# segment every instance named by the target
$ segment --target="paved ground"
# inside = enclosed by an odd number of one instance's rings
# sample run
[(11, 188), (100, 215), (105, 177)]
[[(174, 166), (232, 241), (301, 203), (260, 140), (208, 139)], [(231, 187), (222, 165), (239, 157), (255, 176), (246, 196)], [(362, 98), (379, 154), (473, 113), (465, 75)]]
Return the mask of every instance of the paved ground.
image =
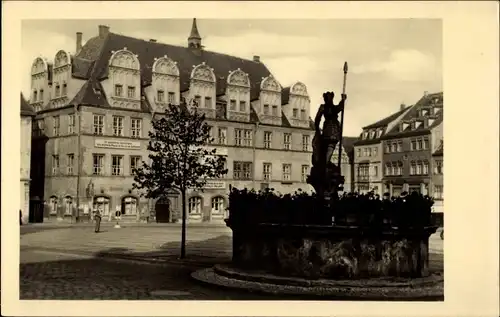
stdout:
[[(188, 226), (187, 261), (177, 260), (180, 248), (180, 226), (171, 226), (125, 227), (116, 230), (111, 226), (105, 226), (102, 233), (95, 234), (90, 226), (78, 226), (70, 228), (62, 226), (21, 226), (21, 246), (20, 291), (21, 299), (199, 299), (203, 300), (224, 299), (240, 300), (251, 299), (265, 300), (288, 299), (283, 297), (272, 297), (203, 286), (190, 279), (190, 273), (201, 267), (209, 267), (215, 263), (229, 261), (231, 254), (231, 230), (222, 226)], [(442, 270), (442, 241), (434, 235), (431, 239), (431, 269)], [(120, 259), (112, 255), (129, 255)]]

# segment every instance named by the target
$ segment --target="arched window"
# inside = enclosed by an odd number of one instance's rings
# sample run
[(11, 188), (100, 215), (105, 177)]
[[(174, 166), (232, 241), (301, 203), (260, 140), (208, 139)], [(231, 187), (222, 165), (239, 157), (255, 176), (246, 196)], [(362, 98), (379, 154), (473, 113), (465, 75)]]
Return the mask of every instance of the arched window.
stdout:
[(73, 207), (73, 201), (72, 197), (68, 196), (66, 196), (64, 202), (64, 206), (65, 214), (68, 215), (72, 215)]
[(211, 210), (212, 214), (222, 214), (224, 211), (224, 198), (219, 196), (217, 197), (212, 198), (212, 208)]
[(50, 212), (50, 214), (57, 214), (58, 204), (58, 198), (55, 196), (51, 196), (49, 200)]
[(201, 197), (191, 197), (188, 202), (188, 210), (189, 214), (200, 214), (201, 212)]
[(136, 198), (131, 196), (127, 196), (122, 199), (122, 207), (121, 211), (123, 215), (136, 215), (137, 213), (137, 200)]
[(102, 216), (106, 216), (109, 215), (110, 209), (110, 202), (108, 197), (103, 196), (99, 196), (94, 198), (94, 206), (93, 204), (94, 210), (99, 210), (99, 211)]

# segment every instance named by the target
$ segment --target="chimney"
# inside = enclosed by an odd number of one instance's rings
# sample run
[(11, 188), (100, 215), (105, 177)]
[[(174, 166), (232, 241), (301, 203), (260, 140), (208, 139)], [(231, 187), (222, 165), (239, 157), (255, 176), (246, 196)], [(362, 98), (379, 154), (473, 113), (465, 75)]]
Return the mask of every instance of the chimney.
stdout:
[(148, 41), (155, 43), (158, 41), (155, 39), (151, 39)]
[(424, 97), (427, 97), (428, 95), (428, 91), (424, 91)]
[(406, 107), (406, 106), (403, 102), (400, 106), (400, 111), (404, 110)]
[(77, 54), (81, 51), (82, 47), (82, 32), (76, 32), (76, 50), (75, 54)]
[(253, 61), (256, 62), (258, 62), (259, 64), (260, 60), (260, 56), (254, 55), (253, 57)]
[(102, 38), (106, 37), (106, 36), (109, 32), (109, 26), (101, 25), (100, 24), (98, 28), (99, 32), (99, 37)]

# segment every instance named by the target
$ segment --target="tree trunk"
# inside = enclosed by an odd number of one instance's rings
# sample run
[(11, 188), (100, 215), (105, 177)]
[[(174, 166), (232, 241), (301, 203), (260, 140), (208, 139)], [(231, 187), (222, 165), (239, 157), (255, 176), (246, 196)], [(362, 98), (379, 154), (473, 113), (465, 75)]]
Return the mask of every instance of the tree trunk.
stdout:
[(181, 241), (181, 254), (180, 259), (184, 259), (186, 255), (186, 194), (185, 190), (181, 190), (182, 204), (182, 220)]

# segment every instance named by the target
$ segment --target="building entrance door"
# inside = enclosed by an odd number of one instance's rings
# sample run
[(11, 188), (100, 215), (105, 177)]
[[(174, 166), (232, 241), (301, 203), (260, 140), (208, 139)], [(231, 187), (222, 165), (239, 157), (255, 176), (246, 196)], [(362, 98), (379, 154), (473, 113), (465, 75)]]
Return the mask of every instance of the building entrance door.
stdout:
[(158, 200), (155, 205), (156, 222), (159, 223), (166, 223), (170, 222), (170, 201), (168, 198), (164, 197)]

